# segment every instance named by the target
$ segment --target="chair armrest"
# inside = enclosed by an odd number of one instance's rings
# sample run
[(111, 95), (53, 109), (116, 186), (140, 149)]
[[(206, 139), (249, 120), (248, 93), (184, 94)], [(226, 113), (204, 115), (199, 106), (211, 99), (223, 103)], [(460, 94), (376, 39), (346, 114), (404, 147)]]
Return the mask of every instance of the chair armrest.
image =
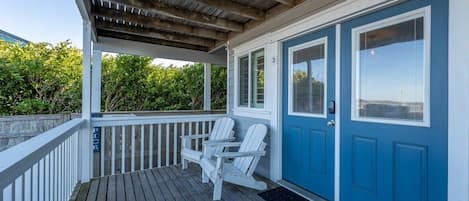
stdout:
[(202, 143), (205, 146), (214, 146), (231, 147), (239, 147), (241, 144), (241, 142), (236, 142), (220, 141), (206, 141)]
[(183, 139), (198, 139), (208, 137), (211, 135), (209, 134), (199, 134), (197, 135), (190, 135), (180, 136), (182, 140)]
[(226, 152), (216, 153), (214, 156), (218, 158), (234, 158), (241, 157), (258, 156), (264, 156), (266, 152), (264, 151), (251, 151), (249, 152)]
[(266, 152), (264, 151), (251, 151), (249, 152), (227, 152), (217, 153), (213, 156), (217, 157), (216, 164), (217, 175), (221, 177), (223, 170), (224, 159), (228, 158), (247, 157), (254, 157), (259, 156), (257, 157), (264, 156)]

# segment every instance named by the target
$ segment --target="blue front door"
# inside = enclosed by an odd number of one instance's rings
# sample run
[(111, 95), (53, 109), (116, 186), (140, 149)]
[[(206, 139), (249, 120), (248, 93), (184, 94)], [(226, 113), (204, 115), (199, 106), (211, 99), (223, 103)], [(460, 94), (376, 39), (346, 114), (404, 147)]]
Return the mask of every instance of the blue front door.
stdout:
[(335, 117), (334, 113), (335, 75), (335, 29), (333, 27), (283, 42), (283, 119), (282, 174), (283, 180), (330, 200), (333, 200), (334, 184), (334, 123)]
[(443, 201), (447, 199), (447, 57), (447, 1), (411, 0), (344, 23), (341, 27), (341, 162), (341, 201)]

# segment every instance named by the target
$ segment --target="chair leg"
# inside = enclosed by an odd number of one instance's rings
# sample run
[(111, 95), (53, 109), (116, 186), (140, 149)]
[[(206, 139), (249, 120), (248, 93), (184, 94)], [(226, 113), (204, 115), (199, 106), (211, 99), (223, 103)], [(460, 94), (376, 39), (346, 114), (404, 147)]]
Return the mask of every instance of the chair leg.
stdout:
[(183, 170), (188, 168), (188, 160), (187, 160), (184, 158), (182, 158), (182, 168)]
[(209, 177), (208, 176), (202, 168), (202, 183), (208, 183), (209, 181)]
[(218, 178), (216, 180), (215, 178), (214, 185), (213, 200), (221, 200), (222, 190), (222, 186), (223, 180)]

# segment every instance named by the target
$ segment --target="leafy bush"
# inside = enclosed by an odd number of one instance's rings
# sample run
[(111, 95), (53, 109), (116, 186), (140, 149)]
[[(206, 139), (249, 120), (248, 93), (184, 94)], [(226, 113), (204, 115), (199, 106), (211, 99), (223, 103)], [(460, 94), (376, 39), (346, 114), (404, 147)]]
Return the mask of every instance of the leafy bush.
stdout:
[(23, 115), (30, 114), (41, 114), (50, 113), (51, 105), (48, 103), (42, 100), (36, 99), (25, 99), (18, 103), (18, 105), (14, 106), (13, 109), (14, 113), (17, 114)]
[[(80, 112), (81, 108), (82, 66), (82, 56), (81, 51), (71, 46), (69, 41), (53, 45), (45, 43), (32, 43), (25, 46), (0, 41), (0, 115), (51, 113), (72, 112)], [(154, 110), (197, 110), (203, 108), (203, 65), (198, 63), (181, 67), (172, 66), (168, 67), (152, 64), (152, 58), (127, 55), (119, 55), (115, 56), (105, 55), (102, 61), (102, 111), (131, 111)], [(212, 109), (224, 109), (226, 105), (226, 68), (214, 66), (212, 70)]]

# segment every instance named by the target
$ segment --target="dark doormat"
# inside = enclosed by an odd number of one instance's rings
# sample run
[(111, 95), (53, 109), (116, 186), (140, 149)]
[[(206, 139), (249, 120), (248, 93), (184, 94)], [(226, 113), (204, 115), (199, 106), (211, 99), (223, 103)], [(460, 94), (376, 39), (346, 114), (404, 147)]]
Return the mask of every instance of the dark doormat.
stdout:
[(276, 187), (278, 188), (271, 189), (258, 194), (261, 197), (266, 201), (308, 201), (308, 200), (287, 189), (283, 187)]

